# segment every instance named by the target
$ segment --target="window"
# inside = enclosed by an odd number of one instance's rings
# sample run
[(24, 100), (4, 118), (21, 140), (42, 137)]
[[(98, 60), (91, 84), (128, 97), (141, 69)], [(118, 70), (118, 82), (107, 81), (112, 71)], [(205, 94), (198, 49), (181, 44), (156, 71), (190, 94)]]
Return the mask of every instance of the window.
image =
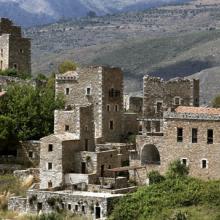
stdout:
[(197, 143), (198, 139), (197, 141), (198, 129), (196, 128), (192, 128), (192, 143)]
[(4, 53), (3, 54), (3, 49), (1, 49), (1, 57), (3, 57)]
[(88, 139), (85, 139), (85, 151), (88, 151), (89, 141)]
[(201, 162), (201, 168), (204, 169), (208, 168), (208, 163), (207, 159), (202, 159)]
[(213, 129), (208, 129), (207, 132), (207, 144), (213, 144)]
[(33, 151), (29, 151), (28, 154), (29, 159), (30, 158), (34, 158), (34, 156)]
[(156, 132), (160, 132), (160, 121), (155, 121), (155, 130)]
[(121, 93), (120, 90), (116, 90), (113, 88), (112, 87), (109, 91), (109, 97), (113, 97), (111, 98), (116, 97), (114, 98), (120, 97)]
[(106, 109), (107, 109), (108, 112), (110, 112), (110, 105), (108, 104)]
[(53, 186), (52, 181), (49, 181), (48, 184), (48, 188), (52, 188)]
[(88, 132), (88, 126), (85, 126), (85, 131)]
[(160, 102), (157, 102), (156, 105), (156, 112), (158, 113), (162, 111), (162, 104), (164, 103)]
[(181, 100), (180, 97), (175, 97), (174, 100), (174, 105), (180, 105), (181, 104)]
[(65, 125), (65, 131), (69, 131), (70, 129), (69, 125)]
[(146, 124), (146, 130), (147, 132), (151, 132), (151, 121), (147, 121)]
[(112, 120), (109, 122), (109, 126), (110, 130), (113, 130), (114, 128), (114, 122)]
[(71, 210), (71, 204), (68, 204), (68, 210)]
[(15, 62), (13, 65), (13, 68), (17, 70), (18, 68), (18, 66)]
[(183, 128), (177, 128), (177, 142), (183, 142)]
[(188, 166), (188, 159), (186, 158), (181, 158), (181, 164), (185, 164), (183, 165)]
[(91, 95), (91, 88), (87, 87), (89, 88), (86, 88), (86, 95)]
[(48, 164), (48, 170), (52, 170), (52, 163), (50, 161)]
[(53, 151), (53, 144), (49, 144), (48, 147), (48, 151), (51, 152)]
[(118, 112), (119, 108), (119, 106), (117, 105), (115, 105), (115, 112)]
[(70, 89), (68, 88), (65, 89), (65, 94), (68, 95), (69, 95), (70, 91)]
[(77, 213), (78, 209), (78, 205), (75, 205), (75, 210)]
[(23, 49), (22, 49), (20, 49), (20, 53), (22, 53), (23, 55), (24, 51)]
[(85, 206), (83, 204), (82, 208), (82, 212), (85, 213)]

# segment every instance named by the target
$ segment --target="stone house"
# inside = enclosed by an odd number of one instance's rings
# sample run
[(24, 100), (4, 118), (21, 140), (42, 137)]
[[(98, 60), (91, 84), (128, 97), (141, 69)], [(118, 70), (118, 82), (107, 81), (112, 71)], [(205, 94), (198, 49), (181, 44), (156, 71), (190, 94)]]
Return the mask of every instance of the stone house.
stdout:
[[(136, 151), (133, 151), (130, 156), (130, 164), (134, 166), (144, 166), (143, 170), (139, 170), (140, 182), (145, 182), (147, 173), (152, 170), (157, 170), (161, 173), (164, 174), (171, 162), (178, 159), (187, 166), (189, 167), (190, 175), (204, 179), (219, 179), (220, 175), (219, 171), (220, 167), (218, 156), (220, 153), (219, 145), (220, 141), (220, 136), (218, 135), (220, 131), (220, 109), (200, 107), (190, 107), (180, 106), (173, 112), (164, 112), (164, 125), (163, 132), (158, 135), (141, 135), (137, 137), (137, 146)], [(131, 177), (134, 177), (134, 173), (131, 173)]]
[(31, 74), (31, 44), (30, 39), (22, 37), (21, 28), (13, 25), (12, 21), (6, 18), (1, 18), (0, 21), (0, 70), (12, 69), (16, 69), (20, 72), (27, 73)]
[(162, 79), (157, 77), (153, 77), (146, 75), (143, 79), (143, 117), (139, 119), (142, 123), (142, 134), (151, 133), (159, 133), (163, 128), (163, 112), (168, 111), (173, 111), (179, 106), (199, 106), (199, 80), (193, 79), (177, 78), (166, 81)]
[(79, 68), (75, 71), (71, 71), (63, 74), (56, 74), (56, 94), (63, 93), (65, 97), (66, 101), (66, 106), (69, 106), (77, 104), (85, 105), (86, 104), (92, 104), (94, 108), (95, 137), (97, 143), (114, 142), (121, 142), (122, 126), (123, 100), (123, 75), (121, 69), (117, 68), (101, 67), (88, 67), (86, 68)]

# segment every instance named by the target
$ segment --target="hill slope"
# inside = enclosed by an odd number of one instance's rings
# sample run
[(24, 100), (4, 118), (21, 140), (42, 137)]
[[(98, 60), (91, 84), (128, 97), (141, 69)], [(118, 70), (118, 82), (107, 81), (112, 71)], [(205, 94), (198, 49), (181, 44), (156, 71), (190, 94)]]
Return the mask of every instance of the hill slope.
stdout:
[[(29, 37), (33, 39), (32, 47), (33, 57), (33, 70), (34, 74), (41, 72), (46, 73), (57, 70), (57, 65), (65, 59), (73, 59), (82, 65), (93, 64), (120, 66), (124, 69), (126, 78), (129, 82), (129, 87), (126, 91), (134, 91), (141, 88), (143, 75), (148, 73), (162, 77), (166, 79), (181, 76), (188, 76), (195, 73), (220, 66), (220, 56), (218, 51), (220, 51), (219, 37), (220, 23), (220, 3), (210, 4), (197, 4), (198, 1), (194, 1), (190, 4), (176, 5), (163, 7), (139, 12), (132, 12), (93, 18), (87, 18), (56, 23), (51, 25), (27, 29), (25, 34)], [(218, 86), (215, 80), (212, 83), (217, 86), (212, 96), (218, 93)], [(206, 96), (202, 102), (208, 103), (211, 96)]]
[(85, 16), (90, 11), (94, 11), (96, 14), (101, 15), (123, 11), (129, 11), (151, 7), (156, 6), (167, 3), (188, 1), (190, 0), (125, 0), (61, 0), (63, 1), (57, 0), (0, 0), (0, 17), (2, 16), (9, 17), (16, 21), (19, 25), (30, 26), (49, 23), (54, 22), (62, 18), (63, 19)]

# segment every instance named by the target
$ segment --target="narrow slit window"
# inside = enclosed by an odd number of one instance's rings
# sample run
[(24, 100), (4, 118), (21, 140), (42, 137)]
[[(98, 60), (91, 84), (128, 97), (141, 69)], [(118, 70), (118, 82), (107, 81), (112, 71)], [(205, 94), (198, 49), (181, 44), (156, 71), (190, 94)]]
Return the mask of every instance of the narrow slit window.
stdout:
[(213, 129), (208, 129), (207, 132), (207, 143), (209, 144), (213, 144)]
[(197, 143), (198, 141), (198, 129), (197, 128), (193, 128), (192, 131), (192, 143)]
[(177, 142), (183, 142), (183, 128), (177, 128)]

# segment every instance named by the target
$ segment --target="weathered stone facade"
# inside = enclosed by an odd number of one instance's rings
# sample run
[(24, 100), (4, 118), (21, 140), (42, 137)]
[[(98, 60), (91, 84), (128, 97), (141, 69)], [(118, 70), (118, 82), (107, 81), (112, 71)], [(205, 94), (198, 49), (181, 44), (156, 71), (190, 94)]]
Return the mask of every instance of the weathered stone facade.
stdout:
[(143, 111), (143, 97), (128, 95), (124, 95), (124, 110), (128, 112), (136, 113), (140, 116), (142, 115)]
[(92, 104), (94, 108), (95, 138), (100, 142), (119, 142), (121, 137), (122, 132), (121, 117), (123, 110), (123, 76), (122, 72), (119, 68), (97, 67), (90, 67), (86, 68), (80, 68), (73, 72), (68, 72), (64, 74), (58, 74), (56, 77), (56, 94), (63, 93), (66, 99), (66, 106), (69, 106), (77, 104), (82, 105), (88, 104)]
[(123, 196), (119, 194), (115, 195), (108, 193), (79, 192), (64, 191), (60, 192), (54, 192), (33, 190), (29, 190), (27, 194), (27, 198), (16, 197), (12, 197), (9, 201), (9, 209), (14, 211), (23, 212), (33, 213), (35, 214), (40, 212), (48, 213), (59, 210), (68, 210), (68, 211), (76, 214), (85, 216), (92, 217), (92, 219), (106, 219), (112, 209), (112, 205), (118, 198)]
[(220, 131), (220, 110), (216, 109), (195, 107), (178, 107), (175, 112), (164, 112), (164, 123), (163, 134), (156, 136), (157, 135), (150, 136), (145, 135), (137, 136), (137, 150), (130, 153), (130, 163), (134, 166), (145, 166), (145, 168), (138, 171), (142, 181), (147, 178), (146, 174), (152, 170), (158, 170), (163, 174), (165, 173), (170, 163), (176, 160), (180, 160), (189, 167), (190, 175), (204, 179), (219, 179), (220, 175), (219, 171), (220, 167), (218, 156), (220, 153), (219, 145), (220, 141), (220, 136), (218, 135)]
[(164, 81), (160, 78), (155, 77), (151, 77), (147, 75), (143, 79), (143, 93), (144, 98), (143, 103), (143, 117), (149, 119), (154, 118), (163, 118), (163, 111), (174, 111), (176, 107), (181, 106), (199, 106), (199, 80), (191, 79), (193, 80), (181, 78), (173, 79), (168, 81)]
[(1, 18), (0, 21), (0, 70), (11, 69), (15, 69), (19, 71), (20, 72), (27, 73), (31, 74), (31, 44), (30, 39), (29, 39), (22, 37), (21, 28), (13, 25), (13, 23), (9, 20), (5, 18)]

